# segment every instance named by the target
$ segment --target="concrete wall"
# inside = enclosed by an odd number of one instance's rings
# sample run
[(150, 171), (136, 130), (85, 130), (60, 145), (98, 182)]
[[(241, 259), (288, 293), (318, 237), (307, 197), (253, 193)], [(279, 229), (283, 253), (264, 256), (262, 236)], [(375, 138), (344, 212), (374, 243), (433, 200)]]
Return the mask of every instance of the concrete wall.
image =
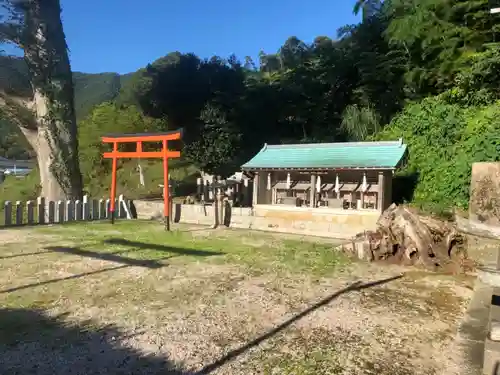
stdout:
[[(265, 205), (257, 205), (253, 208), (235, 208), (227, 209), (225, 213), (225, 224), (230, 227), (318, 236), (332, 237), (346, 239), (366, 230), (374, 230), (380, 213), (374, 210), (366, 210), (362, 211), (326, 209), (318, 208), (314, 209), (308, 208)], [(173, 204), (171, 217), (174, 222), (193, 224), (214, 225), (214, 206)], [(134, 201), (135, 208), (139, 219), (154, 219), (163, 217), (163, 203), (159, 201)]]
[[(481, 162), (472, 164), (469, 209), (469, 218), (493, 226), (500, 226), (500, 162)], [(469, 307), (481, 312), (479, 324), (475, 323), (474, 331), (478, 332), (478, 339), (485, 338), (482, 374), (488, 374), (497, 373), (495, 369), (498, 365), (500, 356), (500, 341), (498, 337), (499, 328), (497, 323), (500, 319), (500, 307), (493, 301), (493, 297), (500, 295), (500, 289), (497, 284), (493, 273), (484, 272), (485, 277), (479, 277), (479, 285), (486, 290), (484, 300), (487, 301), (480, 306)], [(499, 251), (498, 241), (488, 240), (469, 236), (468, 247), (469, 256), (479, 263), (497, 269), (497, 255)], [(478, 345), (478, 349), (482, 349), (482, 345)], [(490, 285), (480, 283), (485, 282)]]

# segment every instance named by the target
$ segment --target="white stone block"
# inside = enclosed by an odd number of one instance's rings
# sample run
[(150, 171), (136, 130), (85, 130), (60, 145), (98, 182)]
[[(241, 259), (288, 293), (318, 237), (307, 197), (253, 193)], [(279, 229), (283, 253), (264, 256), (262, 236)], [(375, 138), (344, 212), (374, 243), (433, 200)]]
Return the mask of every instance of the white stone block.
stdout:
[(489, 334), (490, 340), (495, 341), (500, 341), (500, 321), (491, 321)]

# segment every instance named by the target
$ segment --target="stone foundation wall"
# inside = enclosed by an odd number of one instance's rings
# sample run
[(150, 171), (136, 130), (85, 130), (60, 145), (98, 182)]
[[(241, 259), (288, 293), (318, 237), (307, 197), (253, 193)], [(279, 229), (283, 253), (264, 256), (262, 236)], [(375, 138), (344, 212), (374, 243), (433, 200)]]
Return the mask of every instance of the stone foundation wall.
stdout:
[[(375, 229), (380, 213), (376, 211), (360, 211), (317, 209), (262, 205), (258, 205), (253, 208), (246, 208), (232, 207), (225, 210), (224, 220), (222, 224), (231, 227), (307, 235), (331, 237), (343, 239), (348, 239), (360, 232)], [(209, 225), (214, 225), (214, 207), (210, 205), (196, 205), (172, 204), (171, 217), (173, 222), (192, 224)], [(138, 219), (158, 219), (163, 217), (163, 201), (134, 201)]]

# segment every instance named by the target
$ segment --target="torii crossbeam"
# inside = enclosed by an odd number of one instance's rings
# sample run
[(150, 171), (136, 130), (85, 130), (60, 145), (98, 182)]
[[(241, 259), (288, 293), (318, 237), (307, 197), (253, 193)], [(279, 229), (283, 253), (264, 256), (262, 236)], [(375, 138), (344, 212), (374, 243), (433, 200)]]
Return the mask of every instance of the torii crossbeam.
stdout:
[[(164, 180), (164, 215), (165, 229), (170, 231), (170, 215), (169, 211), (170, 205), (169, 203), (168, 158), (180, 158), (180, 151), (172, 151), (168, 150), (168, 141), (180, 140), (182, 136), (182, 129), (163, 133), (147, 133), (125, 134), (114, 134), (101, 137), (103, 143), (111, 143), (113, 146), (113, 151), (104, 153), (102, 157), (112, 159), (112, 173), (110, 199), (110, 212), (111, 222), (114, 223), (116, 188), (117, 159), (125, 158), (163, 158)], [(143, 142), (162, 142), (162, 151), (143, 151), (142, 146)], [(121, 152), (117, 150), (120, 143), (136, 143), (136, 152)]]

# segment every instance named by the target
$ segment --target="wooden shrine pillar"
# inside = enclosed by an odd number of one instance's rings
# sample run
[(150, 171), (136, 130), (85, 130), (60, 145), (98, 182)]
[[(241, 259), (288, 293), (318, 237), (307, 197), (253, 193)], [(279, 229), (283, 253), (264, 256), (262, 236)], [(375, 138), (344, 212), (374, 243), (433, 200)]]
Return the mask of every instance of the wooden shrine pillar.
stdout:
[(377, 205), (377, 210), (383, 213), (384, 207), (385, 183), (385, 179), (384, 172), (379, 170), (378, 175), (378, 184)]
[(253, 180), (253, 187), (252, 198), (252, 202), (251, 206), (256, 206), (254, 205), (258, 204), (259, 190), (259, 181), (261, 177), (259, 173), (260, 172), (255, 172)]
[(310, 207), (316, 207), (316, 175), (314, 174), (312, 174), (310, 180)]
[(385, 171), (378, 171), (378, 187), (377, 206), (377, 210), (382, 212), (389, 207), (392, 202), (392, 170), (387, 170)]

